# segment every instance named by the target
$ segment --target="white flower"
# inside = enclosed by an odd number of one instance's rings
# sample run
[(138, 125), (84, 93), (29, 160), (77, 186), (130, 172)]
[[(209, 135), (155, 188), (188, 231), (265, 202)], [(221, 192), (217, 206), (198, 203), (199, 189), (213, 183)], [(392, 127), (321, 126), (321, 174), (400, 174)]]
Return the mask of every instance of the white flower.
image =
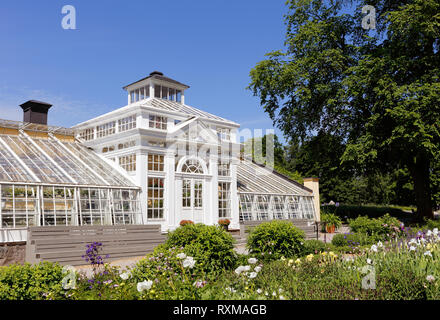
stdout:
[(433, 234), (436, 236), (437, 236), (439, 232), (438, 233), (438, 228), (434, 228), (433, 230)]
[(283, 291), (282, 287), (281, 289), (280, 287), (278, 291), (280, 292), (278, 293), (280, 293), (284, 292)]
[(256, 266), (254, 269), (255, 272), (260, 272), (261, 271), (261, 267), (260, 266)]
[(248, 265), (246, 266), (240, 266), (235, 269), (235, 273), (238, 275), (239, 275), (243, 272), (251, 271), (250, 270), (250, 266)]
[(63, 289), (67, 290), (76, 288), (76, 274), (73, 272), (69, 272), (62, 280), (62, 285)]
[(411, 251), (415, 251), (416, 249), (416, 247), (412, 246), (410, 246), (409, 250)]
[(180, 259), (185, 259), (187, 257), (185, 253), (179, 253), (181, 254), (177, 254), (176, 257)]
[(121, 274), (120, 273), (120, 277), (124, 280), (126, 280), (130, 277), (130, 273), (129, 272), (125, 272)]
[(230, 287), (227, 287), (226, 290), (231, 292), (234, 293), (236, 292), (236, 290)]
[(256, 272), (252, 272), (249, 274), (249, 278), (252, 279), (256, 277), (257, 275), (257, 273)]
[(276, 296), (277, 295), (275, 291), (272, 293), (272, 296)]
[(243, 266), (240, 266), (236, 268), (235, 271), (236, 274), (239, 275), (244, 271), (243, 268)]
[(435, 281), (435, 277), (431, 275), (428, 275), (426, 278), (426, 279), (428, 282), (432, 282)]
[(248, 261), (249, 264), (253, 264), (257, 263), (258, 260), (255, 258), (249, 258)]
[(382, 248), (383, 246), (383, 244), (380, 240), (377, 244), (378, 247)]
[(279, 297), (280, 300), (285, 300), (285, 297), (281, 295)]
[(183, 267), (185, 268), (189, 267), (191, 270), (194, 266), (196, 261), (192, 258), (194, 257), (186, 257), (186, 258), (183, 262)]
[(263, 293), (262, 292), (262, 289), (258, 289), (255, 291), (259, 294)]
[(368, 258), (367, 261), (368, 264), (372, 264), (372, 260)]
[(432, 235), (432, 231), (430, 230), (428, 230), (426, 234), (426, 236), (430, 237)]
[(409, 242), (408, 244), (416, 244), (417, 242), (415, 238), (412, 238)]
[(378, 250), (376, 245), (372, 245), (370, 250), (374, 252), (377, 252)]
[(144, 280), (146, 281), (140, 282), (137, 284), (137, 289), (140, 293), (141, 292), (145, 290), (149, 290), (153, 284), (153, 281), (149, 280)]
[(429, 250), (424, 253), (425, 256), (429, 256), (432, 257), (432, 255), (430, 251)]

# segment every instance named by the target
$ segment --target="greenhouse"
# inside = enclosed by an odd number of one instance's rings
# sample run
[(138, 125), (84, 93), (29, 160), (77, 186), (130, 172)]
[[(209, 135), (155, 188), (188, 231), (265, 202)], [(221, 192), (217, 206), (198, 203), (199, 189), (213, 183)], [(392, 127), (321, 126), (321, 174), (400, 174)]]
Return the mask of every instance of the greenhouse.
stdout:
[(51, 105), (44, 102), (31, 100), (22, 104), (24, 122), (0, 120), (0, 193), (1, 197), (0, 220), (0, 242), (25, 241), (28, 226), (82, 226), (144, 224), (160, 226), (161, 233), (175, 230), (183, 219), (214, 226), (223, 218), (230, 220), (229, 228), (235, 230), (246, 224), (272, 219), (306, 220), (311, 223), (319, 219), (319, 184), (317, 179), (304, 179), (304, 185), (292, 180), (270, 168), (258, 164), (247, 158), (242, 151), (240, 124), (185, 104), (186, 90), (190, 87), (156, 72), (125, 87), (128, 98), (127, 105), (76, 125), (69, 129), (47, 125), (47, 114)]
[(20, 229), (30, 226), (90, 225), (99, 224), (127, 224), (142, 223), (139, 199), (140, 188), (93, 152), (74, 140), (73, 130), (37, 124), (2, 120), (0, 124), (0, 188), (1, 200), (0, 215), (1, 235), (16, 241), (20, 240)]
[(283, 219), (315, 219), (313, 198), (309, 190), (302, 185), (280, 174), (265, 167), (248, 160), (241, 160), (237, 169), (237, 178), (239, 202), (240, 221)]

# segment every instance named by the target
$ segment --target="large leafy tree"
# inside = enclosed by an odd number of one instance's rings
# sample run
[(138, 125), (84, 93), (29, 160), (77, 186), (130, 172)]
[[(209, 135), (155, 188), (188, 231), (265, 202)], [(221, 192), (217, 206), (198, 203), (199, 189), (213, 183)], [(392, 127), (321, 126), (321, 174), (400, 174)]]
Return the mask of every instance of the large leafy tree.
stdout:
[[(407, 168), (412, 178), (417, 209), (420, 217), (433, 217), (432, 186), (438, 184), (437, 168), (440, 157), (440, 54), (440, 2), (436, 0), (352, 0), (288, 0), (289, 11), (286, 18), (287, 31), (284, 51), (273, 51), (251, 71), (250, 89), (258, 96), (263, 107), (286, 136), (306, 138), (321, 132), (341, 137), (346, 147), (340, 161), (356, 162), (359, 170), (373, 168), (385, 171), (393, 166)], [(365, 5), (375, 6), (377, 16), (376, 31), (363, 30), (361, 22), (363, 17), (361, 9)]]

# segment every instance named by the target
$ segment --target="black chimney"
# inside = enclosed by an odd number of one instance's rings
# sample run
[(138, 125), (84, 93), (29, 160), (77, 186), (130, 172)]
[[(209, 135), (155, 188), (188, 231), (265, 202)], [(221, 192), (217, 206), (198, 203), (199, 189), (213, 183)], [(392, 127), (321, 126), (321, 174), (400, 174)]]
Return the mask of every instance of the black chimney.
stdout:
[(53, 105), (43, 102), (34, 100), (30, 100), (20, 105), (23, 110), (23, 122), (27, 122), (40, 124), (47, 125), (47, 115), (49, 108)]

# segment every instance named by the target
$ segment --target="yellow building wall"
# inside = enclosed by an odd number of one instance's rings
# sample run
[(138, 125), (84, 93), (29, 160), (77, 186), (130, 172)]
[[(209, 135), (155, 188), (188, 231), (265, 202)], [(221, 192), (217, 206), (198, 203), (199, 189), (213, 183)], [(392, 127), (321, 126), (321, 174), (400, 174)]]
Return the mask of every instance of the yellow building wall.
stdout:
[(63, 141), (72, 142), (76, 141), (75, 140), (74, 136), (64, 135), (58, 134), (54, 134), (54, 138), (55, 137), (60, 140)]
[(19, 130), (17, 129), (8, 128), (0, 127), (0, 134), (9, 135), (19, 135)]
[(44, 132), (28, 131), (25, 130), (23, 131), (31, 137), (40, 138), (48, 139), (48, 133)]

